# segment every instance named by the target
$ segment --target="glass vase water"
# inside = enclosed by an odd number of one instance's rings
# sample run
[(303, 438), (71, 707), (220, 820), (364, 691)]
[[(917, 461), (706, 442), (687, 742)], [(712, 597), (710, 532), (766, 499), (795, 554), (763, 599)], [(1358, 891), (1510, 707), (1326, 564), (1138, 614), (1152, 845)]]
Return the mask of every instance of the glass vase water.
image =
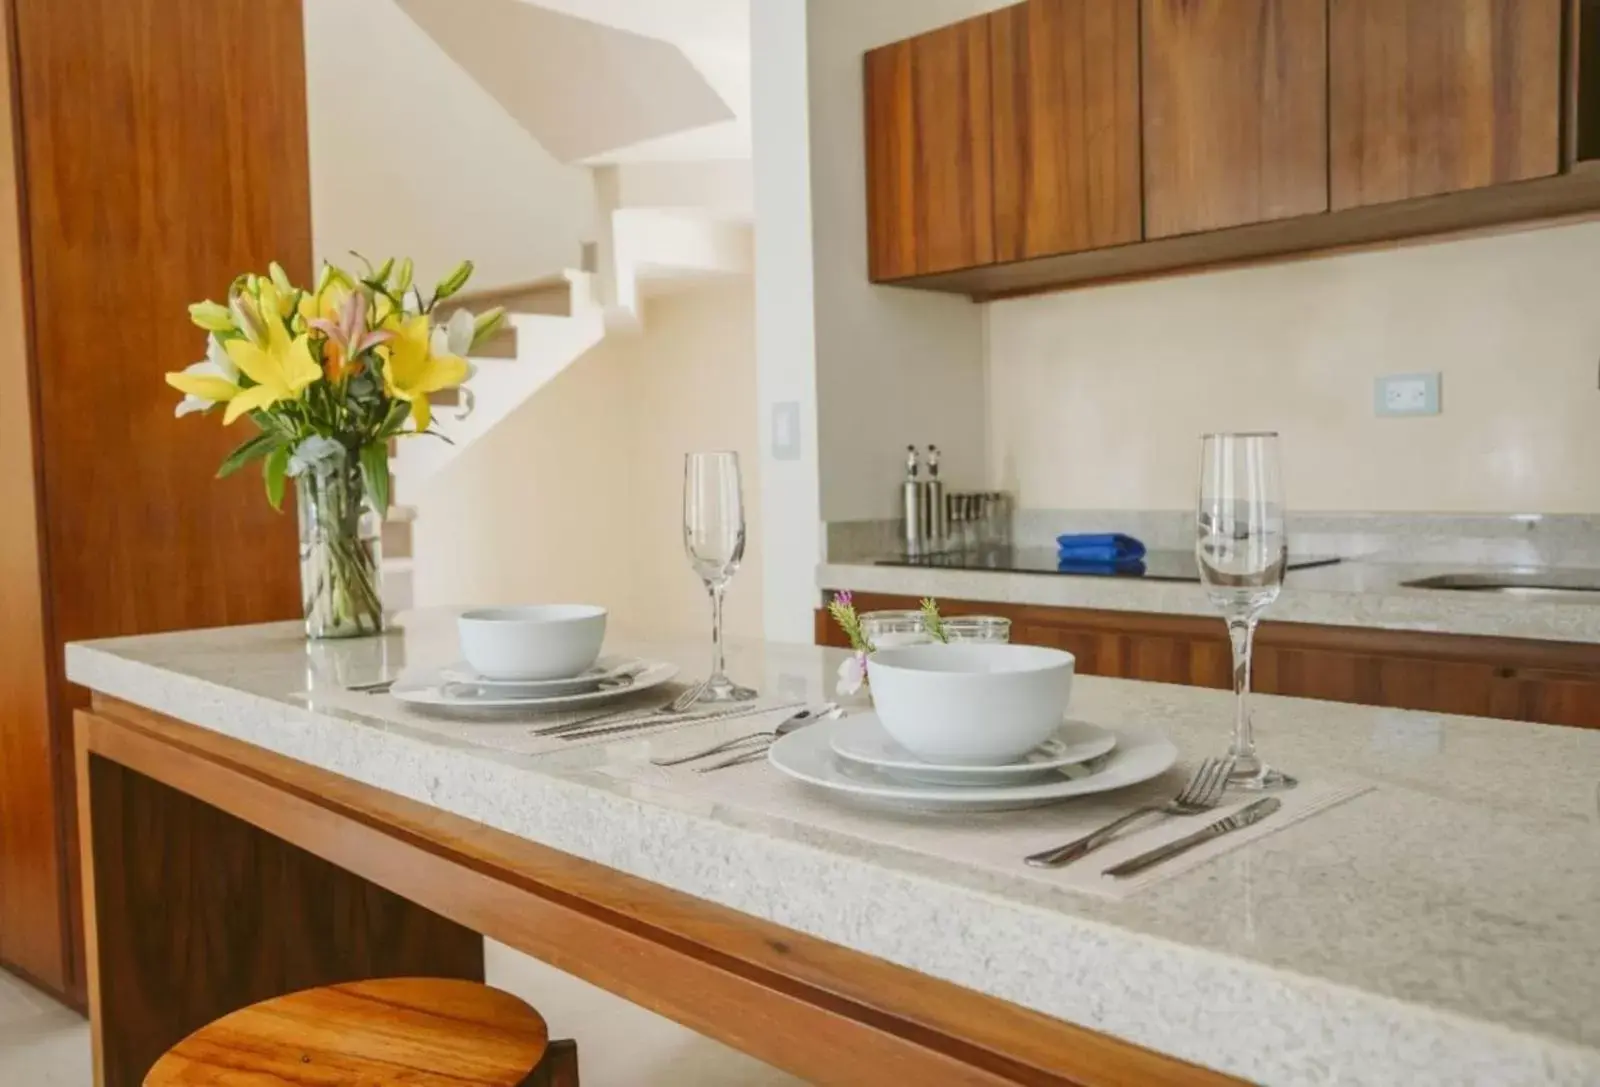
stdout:
[(1212, 434), (1203, 437), (1196, 528), (1196, 556), (1202, 581), (1211, 600), (1226, 620), (1232, 649), (1235, 722), (1229, 756), (1235, 761), (1232, 784), (1249, 790), (1293, 787), (1295, 780), (1264, 763), (1257, 754), (1249, 701), (1254, 634), (1262, 612), (1279, 596), (1287, 565), (1287, 539), (1278, 436), (1274, 432)]
[(385, 628), (381, 587), (381, 529), (383, 514), (374, 508), (358, 465), (352, 462), (305, 473), (295, 481), (299, 516), (301, 585), (307, 637), (314, 639), (350, 638), (380, 633)]

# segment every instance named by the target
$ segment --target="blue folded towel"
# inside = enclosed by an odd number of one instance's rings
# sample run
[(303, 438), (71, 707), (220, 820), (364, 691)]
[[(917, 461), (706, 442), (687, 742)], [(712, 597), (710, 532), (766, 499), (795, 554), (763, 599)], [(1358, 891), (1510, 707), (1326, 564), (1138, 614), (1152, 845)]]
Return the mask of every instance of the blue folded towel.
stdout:
[(1058, 559), (1058, 572), (1064, 574), (1133, 577), (1143, 576), (1147, 571), (1143, 560), (1136, 559), (1123, 562), (1085, 562), (1063, 559)]
[(1062, 563), (1085, 564), (1116, 564), (1131, 563), (1142, 559), (1146, 553), (1145, 545), (1135, 538), (1122, 534), (1078, 534), (1058, 536), (1058, 561)]

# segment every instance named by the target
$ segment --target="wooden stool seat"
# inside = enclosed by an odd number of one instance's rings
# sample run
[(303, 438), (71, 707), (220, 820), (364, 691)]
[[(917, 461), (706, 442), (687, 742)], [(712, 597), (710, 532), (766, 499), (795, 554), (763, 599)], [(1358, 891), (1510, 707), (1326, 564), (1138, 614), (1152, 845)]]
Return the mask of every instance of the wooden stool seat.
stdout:
[[(577, 1084), (575, 1051), (570, 1043), (557, 1043), (553, 1053), (545, 1022), (536, 1010), (512, 995), (477, 983), (446, 979), (382, 979), (315, 988), (251, 1005), (199, 1029), (172, 1048), (155, 1064), (144, 1081), (147, 1087), (268, 1087), (281, 1084), (296, 1087), (515, 1087), (526, 1084)], [(554, 1073), (546, 1053), (568, 1067)]]

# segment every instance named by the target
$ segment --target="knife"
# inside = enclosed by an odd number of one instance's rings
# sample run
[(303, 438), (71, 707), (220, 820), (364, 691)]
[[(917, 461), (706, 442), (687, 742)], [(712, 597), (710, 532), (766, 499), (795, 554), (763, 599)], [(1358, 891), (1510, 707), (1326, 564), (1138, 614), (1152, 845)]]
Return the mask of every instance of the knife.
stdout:
[(1276, 812), (1281, 806), (1281, 801), (1273, 796), (1255, 801), (1242, 809), (1185, 837), (1142, 854), (1106, 870), (1103, 874), (1119, 878), (1131, 876), (1179, 855), (1197, 846), (1256, 823)]

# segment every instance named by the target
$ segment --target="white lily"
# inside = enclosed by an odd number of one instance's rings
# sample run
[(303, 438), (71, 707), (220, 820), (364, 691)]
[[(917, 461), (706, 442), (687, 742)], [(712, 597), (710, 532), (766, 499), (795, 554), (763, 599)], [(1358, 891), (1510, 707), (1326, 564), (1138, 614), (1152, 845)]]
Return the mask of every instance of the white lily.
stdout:
[[(199, 377), (218, 378), (233, 386), (237, 386), (239, 381), (239, 370), (215, 335), (208, 337), (207, 356), (205, 360), (193, 364), (185, 369), (183, 373)], [(186, 394), (175, 410), (175, 416), (180, 417), (193, 413), (208, 411), (219, 402), (191, 394)]]
[(447, 355), (464, 359), (472, 349), (475, 330), (475, 320), (472, 314), (465, 310), (457, 310), (446, 324), (434, 327), (432, 331), (431, 350), (435, 356)]

